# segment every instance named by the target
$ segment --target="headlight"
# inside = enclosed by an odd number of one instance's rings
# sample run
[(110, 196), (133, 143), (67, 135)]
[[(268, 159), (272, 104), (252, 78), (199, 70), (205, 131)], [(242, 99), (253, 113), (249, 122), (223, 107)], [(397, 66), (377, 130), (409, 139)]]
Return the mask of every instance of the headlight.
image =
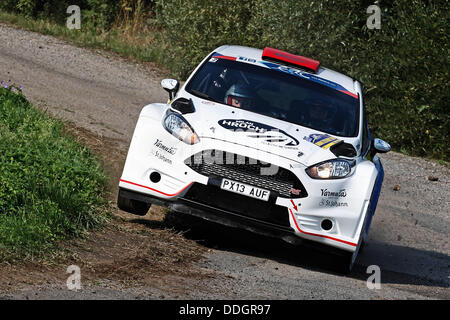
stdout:
[(331, 160), (317, 164), (306, 169), (306, 173), (312, 178), (317, 179), (337, 179), (347, 177), (351, 172), (351, 168), (354, 166), (355, 162), (341, 159), (337, 159), (335, 160)]
[(163, 124), (166, 130), (174, 136), (185, 143), (192, 145), (200, 141), (199, 140), (198, 136), (194, 131), (187, 121), (180, 115), (173, 113), (169, 112), (164, 119)]

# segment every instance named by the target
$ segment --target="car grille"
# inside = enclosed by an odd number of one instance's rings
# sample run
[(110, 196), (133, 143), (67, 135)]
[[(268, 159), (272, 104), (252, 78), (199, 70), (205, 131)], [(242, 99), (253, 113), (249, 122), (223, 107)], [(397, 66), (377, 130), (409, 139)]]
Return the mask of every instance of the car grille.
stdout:
[(210, 177), (216, 177), (225, 178), (265, 189), (277, 193), (280, 197), (295, 198), (302, 198), (307, 196), (307, 192), (296, 175), (289, 170), (254, 159), (231, 153), (214, 150), (205, 150), (194, 155), (185, 160), (185, 164), (198, 173)]

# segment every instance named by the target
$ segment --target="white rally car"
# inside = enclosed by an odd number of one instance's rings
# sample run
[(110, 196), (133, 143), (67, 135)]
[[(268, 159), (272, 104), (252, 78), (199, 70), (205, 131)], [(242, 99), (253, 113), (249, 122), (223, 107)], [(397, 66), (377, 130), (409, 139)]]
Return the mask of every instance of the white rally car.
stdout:
[(352, 78), (321, 66), (318, 61), (271, 48), (259, 49), (237, 46), (221, 46), (207, 56), (194, 71), (181, 88), (177, 80), (167, 79), (162, 81), (162, 86), (169, 94), (169, 103), (154, 103), (143, 108), (137, 123), (119, 184), (118, 206), (122, 210), (144, 216), (152, 203), (227, 225), (281, 238), (292, 243), (299, 241), (317, 246), (338, 254), (348, 270), (352, 267), (361, 245), (367, 236), (379, 195), (384, 174), (377, 152), (388, 152), (391, 148), (386, 142), (371, 137), (366, 117), (361, 84)]

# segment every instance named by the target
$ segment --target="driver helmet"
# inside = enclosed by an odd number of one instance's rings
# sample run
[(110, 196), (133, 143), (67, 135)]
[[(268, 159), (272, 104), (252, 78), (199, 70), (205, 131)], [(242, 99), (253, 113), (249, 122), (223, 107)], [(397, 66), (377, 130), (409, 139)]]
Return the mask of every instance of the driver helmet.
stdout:
[(311, 122), (317, 125), (327, 124), (331, 123), (335, 116), (337, 111), (337, 107), (329, 102), (323, 100), (317, 99), (312, 100), (308, 100), (306, 104), (307, 104), (308, 108), (308, 115), (310, 122)]
[(253, 101), (251, 92), (247, 86), (239, 84), (233, 84), (227, 91), (225, 95), (225, 103), (232, 106), (240, 108), (247, 108), (252, 106)]

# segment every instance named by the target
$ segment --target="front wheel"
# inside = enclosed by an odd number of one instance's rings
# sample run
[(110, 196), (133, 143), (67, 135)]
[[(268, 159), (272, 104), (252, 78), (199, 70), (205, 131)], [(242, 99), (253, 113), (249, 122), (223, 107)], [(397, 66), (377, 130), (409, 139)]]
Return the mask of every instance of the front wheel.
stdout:
[(127, 198), (122, 195), (120, 191), (119, 192), (118, 198), (117, 202), (118, 208), (129, 213), (130, 213), (141, 216), (145, 216), (150, 208), (151, 204), (136, 200)]
[(363, 237), (361, 236), (357, 247), (355, 251), (351, 252), (343, 251), (338, 254), (336, 258), (336, 262), (335, 266), (336, 268), (339, 273), (348, 274), (352, 269), (355, 263), (357, 257), (362, 248), (365, 246), (365, 242)]
[(353, 253), (349, 252), (343, 252), (342, 254), (336, 255), (333, 259), (333, 265), (334, 263), (333, 269), (339, 273), (344, 275), (349, 274), (352, 269), (354, 264), (355, 258)]

